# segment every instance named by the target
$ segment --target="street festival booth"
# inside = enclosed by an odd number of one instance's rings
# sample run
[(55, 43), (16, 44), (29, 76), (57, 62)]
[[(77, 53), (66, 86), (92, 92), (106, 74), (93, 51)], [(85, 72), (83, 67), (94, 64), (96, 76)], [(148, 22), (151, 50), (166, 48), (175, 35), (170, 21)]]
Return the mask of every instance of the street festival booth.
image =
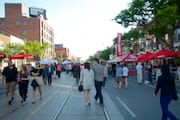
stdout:
[(163, 49), (161, 50), (160, 50), (156, 52), (148, 57), (149, 60), (157, 59), (161, 59), (171, 57), (177, 57), (179, 54), (179, 52), (172, 51), (172, 50)]
[(14, 62), (18, 68), (22, 65), (20, 64), (26, 64), (27, 60), (33, 60), (34, 59), (34, 55), (25, 53), (23, 52), (22, 51), (21, 53), (14, 55), (10, 57), (10, 60), (14, 60)]
[(153, 55), (153, 53), (149, 52), (147, 52), (137, 57), (137, 61), (139, 62), (143, 62), (147, 61), (149, 56)]
[(137, 60), (137, 56), (132, 53), (128, 53), (128, 54), (117, 57), (115, 59), (107, 61), (110, 63), (125, 62), (127, 63), (127, 67), (129, 68), (129, 75), (136, 75), (135, 65), (136, 65)]
[(165, 49), (161, 49), (163, 50), (160, 50), (156, 52), (152, 55), (151, 55), (146, 59), (151, 60), (153, 60), (155, 68), (157, 65), (161, 65), (163, 63), (163, 59), (166, 59), (166, 62), (170, 65), (171, 69), (171, 72), (175, 72), (176, 70), (176, 64), (174, 60), (174, 57), (180, 57), (180, 52), (176, 52), (171, 50)]
[(172, 61), (173, 58), (171, 57), (176, 57), (180, 56), (180, 53), (178, 52), (176, 52), (171, 50), (165, 49), (161, 49), (163, 50), (160, 50), (151, 55), (146, 59), (151, 60), (158, 60), (162, 63), (163, 62), (160, 60), (164, 59), (168, 59), (166, 60), (171, 59)]

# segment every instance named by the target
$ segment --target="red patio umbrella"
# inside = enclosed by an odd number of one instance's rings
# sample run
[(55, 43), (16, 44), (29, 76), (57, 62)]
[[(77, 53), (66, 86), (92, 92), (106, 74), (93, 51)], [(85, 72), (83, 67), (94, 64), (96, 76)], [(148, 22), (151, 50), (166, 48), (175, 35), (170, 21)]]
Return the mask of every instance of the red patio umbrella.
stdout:
[(137, 57), (137, 61), (147, 61), (149, 56), (153, 55), (154, 54), (150, 52), (146, 52), (146, 53)]
[(176, 56), (179, 57), (180, 57), (180, 52), (176, 52)]
[(34, 55), (30, 54), (23, 53), (19, 53), (19, 54), (11, 56), (10, 59), (34, 59)]
[(6, 58), (6, 54), (1, 52), (0, 53), (0, 59), (2, 59)]
[(156, 52), (152, 55), (151, 54), (148, 58), (148, 60), (155, 59), (165, 58), (170, 57), (177, 56), (177, 53), (171, 50), (163, 49), (161, 50), (160, 50)]
[(121, 60), (120, 61), (130, 62), (134, 62), (137, 61), (137, 57), (133, 54), (131, 53), (126, 54), (128, 55), (123, 56)]

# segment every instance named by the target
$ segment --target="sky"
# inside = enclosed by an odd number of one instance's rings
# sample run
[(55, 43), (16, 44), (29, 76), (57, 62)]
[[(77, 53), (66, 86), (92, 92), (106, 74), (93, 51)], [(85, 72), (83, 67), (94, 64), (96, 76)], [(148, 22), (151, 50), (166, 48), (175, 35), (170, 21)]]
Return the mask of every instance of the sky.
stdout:
[(103, 50), (108, 47), (112, 46), (113, 40), (117, 35), (118, 32), (122, 33), (127, 32), (130, 28), (125, 28), (118, 24), (112, 20), (120, 11), (127, 8), (131, 0), (0, 0), (0, 17), (4, 17), (4, 3), (23, 3), (27, 8), (26, 12), (28, 13), (28, 8), (31, 7), (41, 8), (46, 9), (46, 14), (48, 19), (47, 22), (51, 25), (54, 30), (54, 40), (55, 44), (63, 44), (64, 47), (69, 48), (70, 54), (81, 58), (81, 60), (86, 60), (89, 56), (94, 55), (96, 51)]

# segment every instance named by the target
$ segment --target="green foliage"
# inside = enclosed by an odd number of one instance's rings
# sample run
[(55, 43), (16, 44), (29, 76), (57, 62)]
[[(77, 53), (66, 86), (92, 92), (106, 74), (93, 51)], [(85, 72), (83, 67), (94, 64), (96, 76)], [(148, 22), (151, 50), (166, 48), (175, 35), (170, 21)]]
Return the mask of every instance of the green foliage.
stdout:
[(140, 26), (145, 24), (149, 22), (150, 17), (151, 19), (152, 13), (152, 9), (148, 3), (147, 0), (134, 0), (130, 3), (130, 7), (127, 9), (121, 11), (114, 19), (116, 22), (124, 26), (124, 27), (133, 26)]
[(90, 57), (86, 60), (89, 61), (90, 63), (94, 63), (93, 62), (95, 58), (94, 56), (88, 56)]
[[(149, 33), (152, 34), (156, 35), (157, 38), (168, 46), (168, 47), (172, 47), (173, 33), (175, 26), (177, 22), (180, 22), (180, 0), (136, 0), (132, 0), (132, 1), (129, 8), (122, 11), (117, 15), (114, 19), (117, 23), (123, 25), (124, 27), (133, 26), (141, 27), (142, 28)], [(171, 43), (167, 43), (164, 39), (164, 35), (168, 33), (169, 34), (170, 42)]]
[(29, 41), (24, 41), (24, 44), (16, 44), (12, 43), (14, 44), (10, 43), (8, 44), (4, 44), (0, 47), (2, 48), (1, 51), (7, 54), (8, 58), (9, 57), (13, 55), (17, 54), (21, 52), (23, 52), (35, 55), (35, 54), (38, 55), (40, 56), (38, 57), (42, 57), (43, 54), (45, 49), (49, 48), (49, 44), (47, 43), (43, 43), (42, 46), (44, 47), (41, 47), (40, 43), (36, 40), (27, 40)]
[(107, 47), (106, 49), (101, 51), (99, 57), (101, 59), (106, 60), (110, 59), (109, 58), (110, 53), (111, 55), (112, 49), (111, 47)]

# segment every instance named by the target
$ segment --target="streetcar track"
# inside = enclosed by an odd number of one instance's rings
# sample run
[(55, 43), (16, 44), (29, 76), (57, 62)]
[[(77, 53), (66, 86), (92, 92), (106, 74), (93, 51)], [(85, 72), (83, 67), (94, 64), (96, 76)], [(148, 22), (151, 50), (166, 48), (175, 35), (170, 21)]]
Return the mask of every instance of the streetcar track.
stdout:
[[(73, 92), (75, 88), (75, 86), (71, 91), (69, 95), (67, 96), (66, 97), (63, 102), (59, 107), (57, 111), (51, 120), (57, 120), (61, 114), (61, 113), (63, 110), (69, 99)], [(109, 113), (106, 107), (104, 106), (103, 107), (102, 106), (103, 112), (105, 116), (106, 120), (111, 120)]]
[(65, 106), (71, 95), (73, 91), (73, 88), (68, 96), (67, 95), (63, 102), (59, 107), (57, 111), (53, 117), (52, 120), (57, 120), (60, 115), (60, 114)]
[(111, 120), (110, 116), (106, 107), (104, 105), (103, 110), (103, 111), (105, 115), (106, 120)]

